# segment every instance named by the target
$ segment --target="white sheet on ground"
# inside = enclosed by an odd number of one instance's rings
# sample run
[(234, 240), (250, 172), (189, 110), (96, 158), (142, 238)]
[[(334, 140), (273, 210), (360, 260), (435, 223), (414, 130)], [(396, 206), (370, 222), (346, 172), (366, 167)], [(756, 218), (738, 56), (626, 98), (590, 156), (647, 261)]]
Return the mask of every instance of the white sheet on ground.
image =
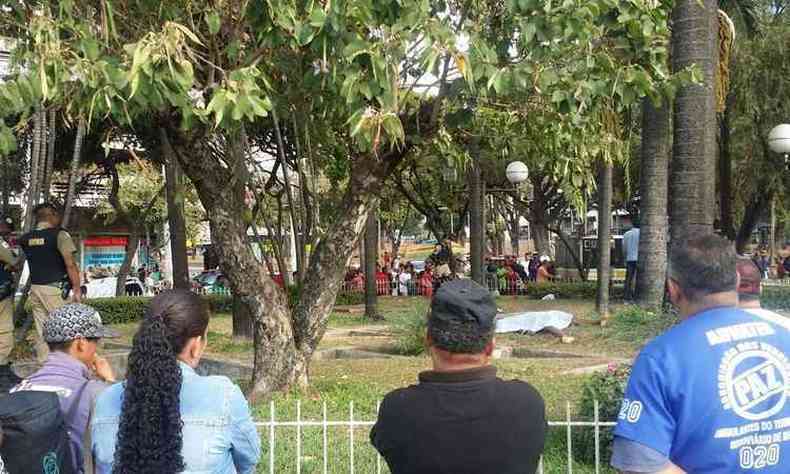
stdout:
[(496, 333), (502, 333), (521, 332), (523, 331), (536, 333), (548, 327), (553, 327), (562, 330), (570, 326), (573, 319), (573, 315), (569, 313), (560, 311), (543, 311), (539, 312), (529, 312), (509, 314), (503, 315), (497, 322)]

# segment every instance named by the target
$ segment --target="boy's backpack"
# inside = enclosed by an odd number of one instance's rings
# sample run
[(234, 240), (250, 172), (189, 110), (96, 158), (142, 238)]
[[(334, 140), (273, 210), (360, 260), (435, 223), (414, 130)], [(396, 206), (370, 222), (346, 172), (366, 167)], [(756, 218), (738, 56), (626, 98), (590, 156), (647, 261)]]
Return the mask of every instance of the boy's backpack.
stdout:
[(0, 454), (8, 474), (80, 474), (75, 466), (82, 464), (75, 462), (74, 448), (70, 441), (64, 415), (61, 410), (57, 393), (34, 391), (21, 391), (0, 397), (0, 426), (3, 432), (3, 436)]

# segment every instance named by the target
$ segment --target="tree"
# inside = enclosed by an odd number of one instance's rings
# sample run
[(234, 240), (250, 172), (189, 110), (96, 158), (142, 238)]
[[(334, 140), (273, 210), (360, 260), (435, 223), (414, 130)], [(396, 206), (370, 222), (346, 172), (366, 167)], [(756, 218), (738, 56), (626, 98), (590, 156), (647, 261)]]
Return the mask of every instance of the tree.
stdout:
[(598, 201), (598, 238), (597, 242), (598, 254), (598, 263), (597, 276), (598, 280), (596, 304), (596, 311), (603, 321), (609, 318), (609, 290), (611, 275), (611, 244), (612, 184), (613, 164), (602, 161), (599, 169), (598, 190), (599, 194)]
[(657, 308), (663, 303), (668, 250), (667, 212), (668, 170), (670, 150), (670, 130), (671, 104), (669, 100), (664, 99), (656, 106), (650, 98), (644, 98), (642, 105), (642, 146), (640, 160), (640, 186), (641, 198), (639, 214), (641, 224), (640, 229), (639, 252), (636, 287), (637, 299), (642, 306)]
[(378, 258), (378, 218), (374, 209), (368, 215), (365, 228), (364, 243), (364, 263), (365, 285), (365, 316), (373, 320), (381, 319), (377, 306), (378, 300), (377, 274)]
[(766, 216), (772, 199), (786, 200), (790, 182), (781, 157), (771, 151), (767, 142), (767, 135), (774, 126), (785, 121), (790, 114), (790, 106), (784, 99), (787, 95), (790, 70), (787, 42), (790, 38), (790, 30), (785, 19), (781, 18), (766, 22), (759, 35), (743, 42), (736, 52), (735, 60), (739, 66), (733, 73), (734, 105), (732, 109), (732, 133), (730, 139), (735, 172), (733, 188), (738, 190), (733, 200), (734, 220), (737, 225), (736, 246), (739, 252), (744, 252), (760, 218)]
[(713, 0), (676, 0), (672, 16), (672, 69), (677, 72), (696, 65), (701, 70), (703, 82), (696, 84), (688, 84), (680, 87), (675, 98), (673, 152), (670, 182), (670, 229), (673, 240), (680, 241), (696, 233), (712, 232), (715, 209), (716, 118), (714, 80), (718, 57), (714, 48), (718, 37), (717, 2)]
[(183, 177), (167, 137), (163, 135), (160, 144), (164, 154), (167, 158), (165, 165), (166, 194), (169, 236), (172, 260), (172, 270), (173, 288), (178, 289), (191, 289), (187, 257), (186, 226), (184, 211), (184, 194)]

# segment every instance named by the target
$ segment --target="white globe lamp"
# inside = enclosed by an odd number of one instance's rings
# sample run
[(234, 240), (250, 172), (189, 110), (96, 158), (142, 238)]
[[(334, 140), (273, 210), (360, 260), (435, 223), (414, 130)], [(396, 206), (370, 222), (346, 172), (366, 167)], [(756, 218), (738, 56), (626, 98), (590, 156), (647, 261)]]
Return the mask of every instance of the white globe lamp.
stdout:
[(768, 141), (770, 148), (775, 152), (784, 155), (785, 161), (790, 169), (790, 124), (780, 124), (772, 129), (769, 134)]
[(509, 182), (516, 185), (522, 183), (528, 179), (529, 175), (527, 166), (523, 162), (519, 161), (516, 161), (509, 164), (506, 169), (506, 176)]

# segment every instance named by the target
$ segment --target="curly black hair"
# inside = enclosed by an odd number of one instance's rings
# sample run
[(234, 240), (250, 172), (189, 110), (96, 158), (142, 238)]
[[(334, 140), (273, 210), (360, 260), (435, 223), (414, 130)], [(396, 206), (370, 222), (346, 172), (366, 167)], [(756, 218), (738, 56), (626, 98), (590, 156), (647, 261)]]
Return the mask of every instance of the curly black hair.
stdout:
[(192, 337), (205, 336), (209, 320), (209, 312), (205, 302), (198, 296), (188, 291), (174, 290), (161, 293), (152, 300), (133, 342), (133, 346), (128, 359), (128, 371), (125, 386), (112, 474), (176, 474), (186, 468), (182, 454), (183, 437), (182, 432), (183, 425), (180, 410), (180, 396), (182, 376), (177, 357)]

